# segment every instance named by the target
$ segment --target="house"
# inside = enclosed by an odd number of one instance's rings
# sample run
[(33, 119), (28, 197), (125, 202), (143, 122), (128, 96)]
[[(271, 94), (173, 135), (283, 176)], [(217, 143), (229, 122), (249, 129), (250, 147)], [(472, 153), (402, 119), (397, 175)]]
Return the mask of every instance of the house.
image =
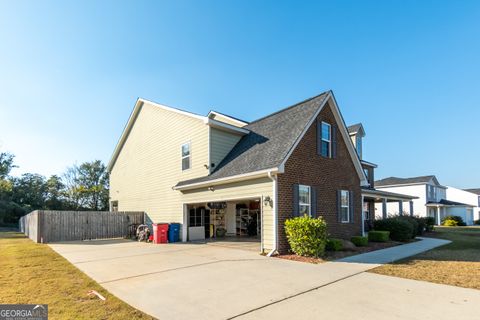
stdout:
[[(379, 166), (363, 159), (363, 140), (366, 135), (365, 129), (361, 123), (360, 123), (347, 127), (352, 143), (356, 150), (368, 183), (362, 186), (362, 200), (364, 216), (363, 227), (364, 232), (368, 232), (373, 226), (373, 222), (375, 218), (387, 218), (387, 204), (391, 206), (397, 206), (402, 214), (406, 211), (403, 210), (404, 204), (408, 203), (409, 213), (408, 211), (409, 216), (414, 214), (413, 205), (413, 200), (417, 198), (416, 196), (381, 190), (375, 188), (375, 169)], [(381, 207), (377, 216), (375, 209), (377, 204)]]
[[(448, 186), (442, 186), (434, 175), (423, 176), (406, 178), (392, 177), (387, 178), (376, 181), (375, 185), (378, 190), (399, 193), (418, 197), (412, 200), (411, 207), (416, 215), (423, 217), (434, 217), (437, 225), (441, 224), (441, 220), (448, 215), (455, 215), (460, 216), (469, 224), (473, 224), (472, 204), (465, 203), (452, 200), (447, 195)], [(387, 205), (387, 210), (388, 214), (398, 214), (402, 212), (402, 208), (398, 208), (391, 205)]]
[[(467, 204), (473, 207), (467, 207), (465, 211), (460, 213), (461, 217), (463, 214), (465, 216), (464, 221), (469, 225), (475, 221), (480, 219), (480, 189), (468, 189), (464, 190), (448, 186), (446, 192), (447, 200), (449, 200)], [(454, 215), (459, 215), (458, 213)]]
[(175, 222), (182, 224), (181, 237), (183, 241), (214, 238), (222, 235), (258, 241), (260, 251), (268, 253), (285, 252), (289, 249), (284, 229), (285, 219), (306, 214), (313, 217), (323, 216), (328, 225), (328, 231), (332, 236), (348, 239), (363, 232), (362, 187), (369, 185), (362, 162), (357, 154), (359, 142), (354, 146), (332, 91), (328, 91), (252, 122), (245, 121), (214, 111), (202, 116), (142, 99), (138, 100), (116, 147), (108, 167), (110, 175), (110, 197), (112, 210), (143, 210), (152, 223)]

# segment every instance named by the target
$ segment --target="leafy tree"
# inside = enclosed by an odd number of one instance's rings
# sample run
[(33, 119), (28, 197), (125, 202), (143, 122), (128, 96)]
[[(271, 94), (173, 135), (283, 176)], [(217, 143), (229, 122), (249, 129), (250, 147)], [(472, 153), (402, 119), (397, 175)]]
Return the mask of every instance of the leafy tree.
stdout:
[(9, 153), (4, 152), (0, 153), (0, 180), (2, 180), (6, 178), (14, 167), (16, 167), (13, 163), (14, 159), (14, 155), (10, 154), (10, 153)]
[(13, 178), (12, 201), (22, 206), (28, 206), (33, 210), (40, 209), (44, 209), (47, 195), (47, 187), (46, 180), (44, 176), (37, 174), (27, 173), (18, 178)]
[(60, 210), (65, 209), (68, 207), (66, 203), (66, 195), (65, 186), (60, 177), (56, 175), (52, 175), (46, 182), (46, 190), (45, 209), (56, 210)]
[(105, 165), (100, 160), (96, 160), (91, 162), (85, 162), (78, 167), (78, 176), (81, 187), (81, 192), (85, 200), (85, 203), (88, 208), (92, 210), (105, 210), (108, 208), (109, 192), (109, 176)]

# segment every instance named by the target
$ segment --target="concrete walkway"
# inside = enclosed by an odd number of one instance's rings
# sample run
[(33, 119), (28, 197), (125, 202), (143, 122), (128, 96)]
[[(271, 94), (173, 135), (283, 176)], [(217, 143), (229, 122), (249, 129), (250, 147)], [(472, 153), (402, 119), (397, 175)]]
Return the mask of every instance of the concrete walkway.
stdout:
[(480, 291), (363, 273), (379, 264), (373, 263), (331, 262), (317, 265), (261, 256), (253, 252), (206, 244), (180, 244), (156, 245), (120, 240), (51, 244), (52, 248), (115, 295), (135, 307), (160, 319), (231, 319), (235, 318), (256, 319), (274, 318), (283, 319), (301, 318), (314, 319), (433, 319), (478, 319), (478, 306), (480, 302)]
[(385, 264), (400, 260), (438, 247), (449, 243), (452, 241), (440, 239), (417, 237), (420, 241), (389, 248), (366, 253), (358, 255), (352, 256), (337, 260), (339, 262), (349, 262), (371, 264)]

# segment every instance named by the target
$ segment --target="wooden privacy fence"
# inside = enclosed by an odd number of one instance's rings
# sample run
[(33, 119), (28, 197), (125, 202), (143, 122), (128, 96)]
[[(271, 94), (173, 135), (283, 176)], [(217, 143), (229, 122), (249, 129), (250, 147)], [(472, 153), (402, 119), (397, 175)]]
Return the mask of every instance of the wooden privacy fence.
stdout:
[(120, 212), (98, 211), (46, 211), (36, 210), (20, 218), (19, 225), (20, 231), (26, 234), (29, 238), (38, 243), (65, 241), (85, 240), (119, 238), (124, 238), (134, 236), (137, 225), (145, 223), (145, 217), (144, 212)]

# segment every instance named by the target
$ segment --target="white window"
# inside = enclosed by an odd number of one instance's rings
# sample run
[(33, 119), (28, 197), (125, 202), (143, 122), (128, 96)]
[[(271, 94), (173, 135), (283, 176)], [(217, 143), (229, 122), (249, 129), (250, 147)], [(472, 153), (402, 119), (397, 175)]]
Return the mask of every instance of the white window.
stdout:
[(322, 122), (321, 125), (322, 134), (321, 137), (321, 155), (325, 157), (331, 157), (331, 125), (325, 122)]
[(350, 208), (350, 195), (349, 191), (345, 190), (341, 190), (340, 194), (341, 194), (340, 204), (341, 216), (341, 221), (346, 223), (350, 222), (350, 216), (349, 212)]
[(311, 190), (310, 186), (303, 185), (299, 185), (299, 215), (302, 216), (306, 214), (306, 215), (311, 216)]
[(186, 143), (181, 146), (182, 152), (182, 171), (190, 169), (191, 165), (191, 152), (190, 143)]
[(429, 185), (428, 186), (428, 190), (427, 188), (428, 194), (428, 199), (432, 201), (436, 201), (437, 195), (437, 188), (435, 186)]

